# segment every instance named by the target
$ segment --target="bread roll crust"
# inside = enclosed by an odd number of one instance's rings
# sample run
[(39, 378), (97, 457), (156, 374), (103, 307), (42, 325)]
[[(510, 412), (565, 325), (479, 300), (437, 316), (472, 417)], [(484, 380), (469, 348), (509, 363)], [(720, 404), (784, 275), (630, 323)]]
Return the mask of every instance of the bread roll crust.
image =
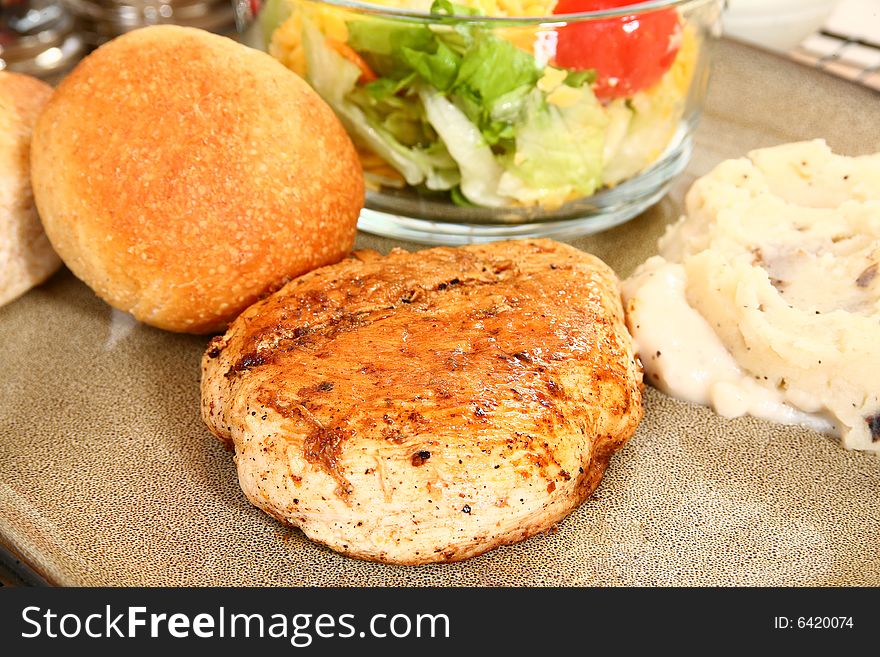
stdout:
[(254, 301), (304, 272), (340, 260), (352, 247), (363, 196), (363, 178), (353, 146), (333, 112), (306, 83), (269, 56), (223, 37), (187, 27), (155, 26), (131, 32), (108, 43), (86, 58), (59, 87), (37, 124), (32, 147), (32, 171), (35, 196), (51, 242), (72, 271), (111, 304), (152, 325), (169, 330), (201, 333), (218, 331)]
[(0, 72), (0, 305), (4, 305), (45, 280), (58, 269), (61, 263), (51, 246), (44, 232), (35, 208), (29, 176), (29, 150), (33, 128), (39, 113), (52, 93), (50, 86), (32, 77), (9, 72)]

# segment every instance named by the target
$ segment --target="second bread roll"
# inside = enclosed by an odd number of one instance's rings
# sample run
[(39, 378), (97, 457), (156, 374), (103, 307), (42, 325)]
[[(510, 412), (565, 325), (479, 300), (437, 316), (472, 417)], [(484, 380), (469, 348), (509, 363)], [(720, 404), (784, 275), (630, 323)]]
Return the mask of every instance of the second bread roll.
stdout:
[(52, 93), (51, 87), (37, 79), (16, 73), (0, 71), (0, 306), (11, 301), (45, 280), (59, 268), (61, 263), (45, 235), (35, 208), (29, 177), (29, 148), (33, 126), (39, 113)]
[(219, 331), (252, 302), (306, 271), (340, 260), (351, 249), (363, 200), (363, 177), (352, 143), (332, 111), (307, 84), (268, 55), (219, 36), (191, 28), (157, 26), (134, 31), (104, 45), (80, 63), (58, 89), (37, 123), (32, 145), (32, 177), (36, 201), (51, 243), (71, 270), (110, 303), (149, 324), (169, 330), (199, 333)]

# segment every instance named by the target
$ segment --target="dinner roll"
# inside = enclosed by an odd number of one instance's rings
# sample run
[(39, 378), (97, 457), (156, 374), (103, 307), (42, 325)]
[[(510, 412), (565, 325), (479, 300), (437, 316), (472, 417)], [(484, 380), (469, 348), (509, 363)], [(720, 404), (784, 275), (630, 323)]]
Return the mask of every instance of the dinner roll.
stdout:
[(0, 305), (4, 305), (43, 281), (58, 269), (61, 263), (45, 235), (35, 208), (29, 176), (29, 149), (33, 127), (39, 113), (52, 93), (51, 87), (35, 78), (8, 72), (0, 72)]
[(102, 298), (144, 322), (168, 330), (197, 333), (220, 331), (247, 306), (298, 275), (341, 259), (351, 250), (364, 194), (363, 177), (353, 145), (332, 111), (305, 82), (267, 54), (205, 31), (174, 26), (153, 26), (134, 31), (108, 42), (82, 61), (59, 87), (36, 125), (32, 147), (32, 173), (35, 197), (49, 238), (64, 262)]

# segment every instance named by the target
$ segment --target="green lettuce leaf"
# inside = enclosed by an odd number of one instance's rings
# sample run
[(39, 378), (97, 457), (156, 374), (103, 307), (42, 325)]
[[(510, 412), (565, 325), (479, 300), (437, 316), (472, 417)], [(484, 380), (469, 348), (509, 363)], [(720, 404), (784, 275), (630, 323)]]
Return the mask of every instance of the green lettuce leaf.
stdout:
[[(307, 63), (308, 81), (334, 110), (354, 139), (377, 153), (403, 175), (408, 184), (415, 186), (425, 184), (429, 189), (448, 190), (460, 183), (460, 176), (456, 163), (439, 140), (425, 147), (409, 147), (398, 139), (400, 133), (412, 127), (413, 115), (407, 115), (403, 107), (407, 106), (411, 112), (418, 112), (417, 106), (412, 103), (406, 105), (402, 100), (397, 114), (390, 113), (382, 119), (370, 116), (349, 97), (355, 90), (361, 73), (359, 68), (327, 46), (323, 34), (307, 19), (303, 19), (303, 42)], [(409, 127), (403, 127), (409, 121)]]
[[(513, 138), (513, 126), (521, 117), (524, 98), (540, 77), (534, 58), (507, 41), (497, 38), (489, 31), (451, 17), (431, 26), (405, 25), (367, 18), (348, 22), (349, 43), (382, 78), (368, 85), (374, 95), (394, 95), (423, 84), (448, 94), (453, 101), (480, 130), (486, 142), (492, 146)], [(466, 9), (445, 0), (437, 0), (431, 9), (436, 15), (444, 17), (453, 12), (457, 14), (469, 13)]]
[(367, 85), (354, 88), (345, 97), (360, 108), (373, 125), (380, 125), (403, 145), (412, 147), (425, 145), (436, 141), (437, 136), (426, 119), (424, 111), (418, 98), (412, 90), (397, 94), (385, 94), (374, 86)]
[(534, 87), (540, 76), (534, 58), (506, 41), (489, 35), (480, 38), (462, 59), (457, 78), (450, 91), (451, 99), (480, 130), (488, 145), (495, 146), (513, 138), (516, 124), (522, 119), (525, 98)]
[(461, 56), (451, 49), (443, 41), (438, 41), (434, 52), (416, 50), (406, 47), (401, 50), (402, 58), (422, 80), (441, 91), (448, 91), (456, 79), (461, 61)]
[(468, 120), (464, 113), (442, 94), (434, 90), (422, 89), (420, 95), (429, 121), (445, 144), (448, 151), (457, 164), (461, 174), (460, 192), (469, 202), (486, 207), (496, 207), (508, 205), (510, 201), (498, 193), (498, 186), (503, 170), (476, 126)]
[(685, 98), (677, 88), (671, 75), (665, 77), (650, 90), (640, 92), (625, 100), (618, 99), (609, 104), (608, 111), (611, 116), (623, 115), (628, 119), (624, 127), (625, 135), (612, 148), (606, 149), (606, 167), (603, 181), (609, 185), (614, 185), (627, 179), (647, 168), (658, 159), (673, 138), (676, 126), (676, 119), (684, 110)]
[(389, 101), (402, 91), (413, 85), (416, 75), (413, 73), (399, 80), (395, 80), (391, 78), (380, 78), (364, 85), (363, 89), (369, 93), (371, 97), (378, 101)]
[(273, 32), (291, 15), (291, 7), (288, 0), (267, 0), (259, 14), (258, 22), (264, 44), (267, 49), (271, 42)]
[(475, 8), (451, 2), (448, 0), (434, 0), (430, 8), (430, 13), (435, 16), (471, 16), (478, 15), (479, 11)]
[(462, 60), (455, 84), (455, 89), (467, 89), (483, 103), (484, 107), (490, 108), (496, 100), (520, 87), (531, 87), (535, 85), (540, 75), (535, 59), (509, 42), (489, 35), (477, 41), (475, 47), (469, 50)]
[(515, 155), (507, 158), (506, 170), (499, 183), (498, 193), (510, 196), (523, 203), (539, 203), (550, 206), (560, 204), (572, 196), (586, 196), (595, 192), (602, 182), (604, 140), (608, 119), (602, 107), (588, 88), (584, 88), (580, 101), (569, 107), (560, 107), (546, 102), (542, 93), (536, 89), (528, 96), (525, 121), (517, 130)]
[(577, 88), (582, 86), (585, 84), (591, 84), (597, 80), (597, 73), (595, 69), (584, 69), (582, 70), (573, 70), (569, 71), (564, 81), (566, 85)]
[(379, 76), (399, 80), (405, 78), (413, 72), (415, 68), (407, 61), (404, 51), (410, 50), (415, 52), (434, 53), (437, 48), (436, 39), (431, 31), (426, 26), (401, 24), (369, 18), (347, 21), (348, 37), (348, 45), (360, 54), (368, 64)]

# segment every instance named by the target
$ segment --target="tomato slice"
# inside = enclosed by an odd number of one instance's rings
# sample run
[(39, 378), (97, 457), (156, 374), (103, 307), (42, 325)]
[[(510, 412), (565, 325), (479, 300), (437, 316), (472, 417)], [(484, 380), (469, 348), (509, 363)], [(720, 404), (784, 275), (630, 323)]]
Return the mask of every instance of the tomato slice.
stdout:
[[(597, 97), (604, 100), (632, 95), (655, 84), (671, 66), (678, 51), (679, 16), (673, 8), (649, 12), (630, 14), (616, 18), (568, 24), (559, 30), (555, 62), (558, 67), (573, 69), (596, 69), (597, 77), (594, 87)], [(634, 4), (633, 0), (559, 0), (554, 10), (554, 14), (566, 14), (623, 7)]]

